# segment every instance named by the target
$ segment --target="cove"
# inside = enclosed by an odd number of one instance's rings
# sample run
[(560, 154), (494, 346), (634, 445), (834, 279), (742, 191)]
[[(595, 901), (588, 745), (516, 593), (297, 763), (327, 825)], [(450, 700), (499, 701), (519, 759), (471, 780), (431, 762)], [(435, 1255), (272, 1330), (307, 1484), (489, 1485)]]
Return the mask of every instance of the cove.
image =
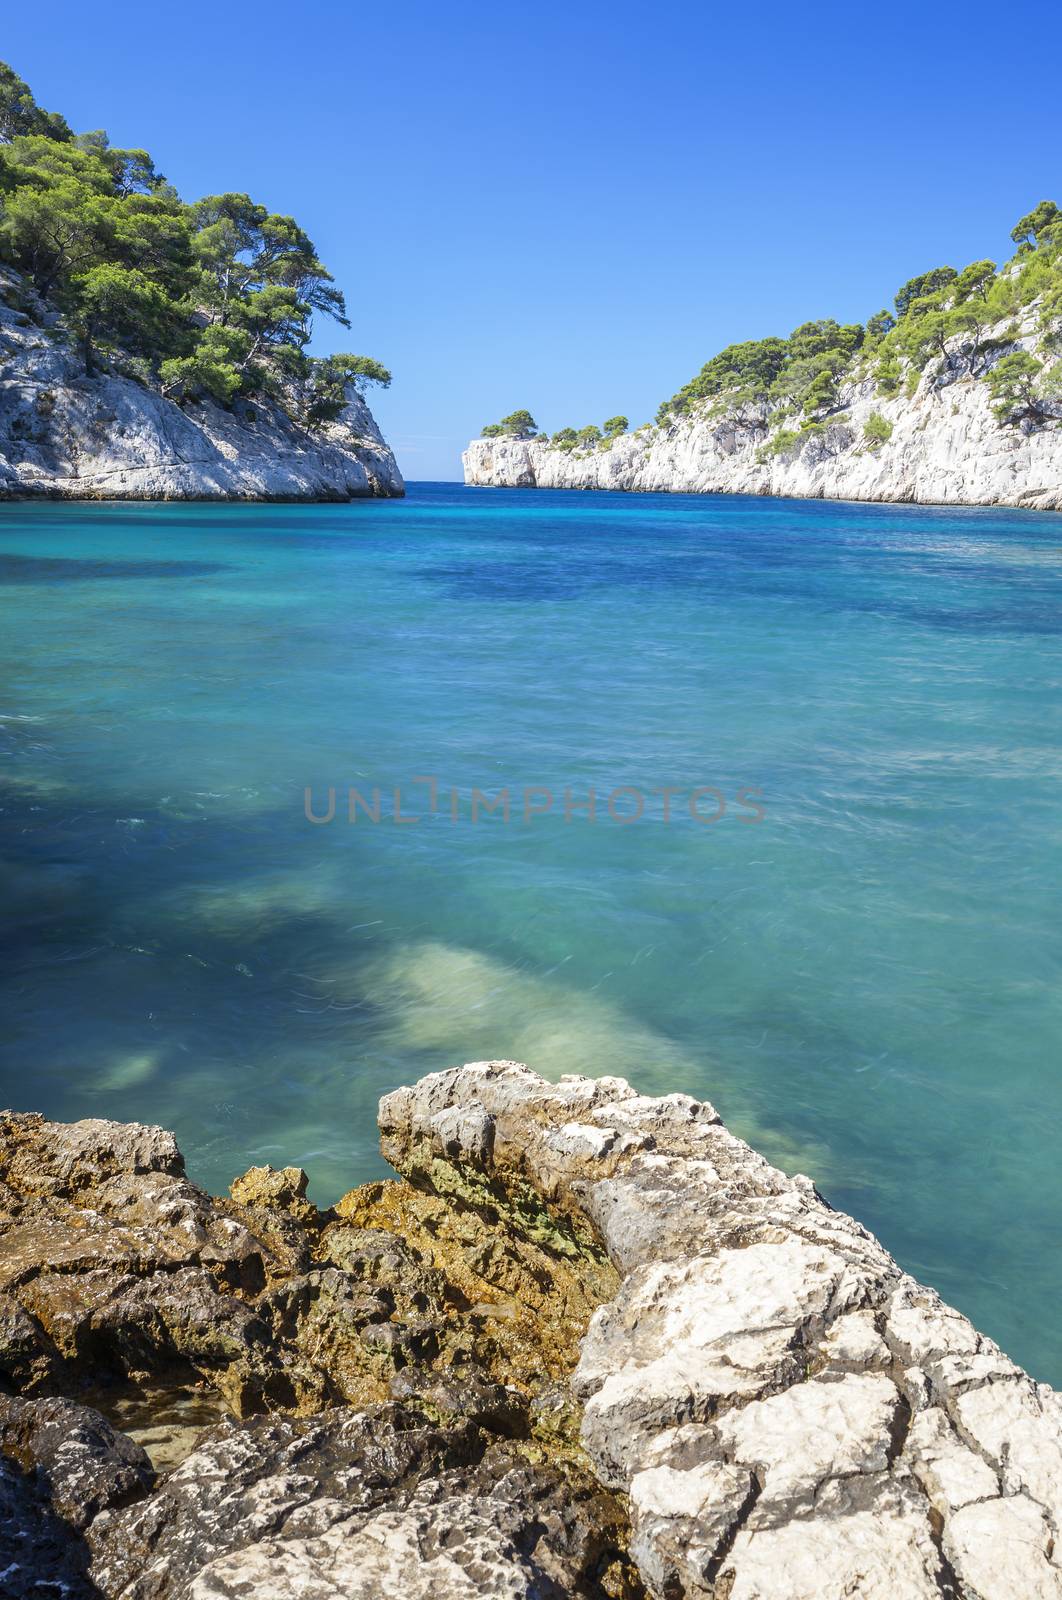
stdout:
[[(55, 1117), (111, 1116), (173, 1127), (195, 1177), (218, 1188), (254, 1161), (303, 1164), (321, 1203), (381, 1171), (374, 1119), (378, 1095), (444, 1065), (503, 1054), (544, 1072), (620, 1073), (651, 1094), (681, 1089), (713, 1099), (730, 1124), (790, 1171), (801, 1170), (1040, 1378), (1062, 1381), (1056, 1264), (1062, 939), (1058, 924), (1062, 538), (1051, 514), (711, 497), (486, 491), (414, 484), (407, 500), (324, 506), (6, 504), (0, 510), (3, 971), (0, 1100)], [(680, 803), (667, 826), (566, 823), (561, 796), (704, 786), (763, 793), (763, 821), (698, 826)], [(346, 786), (389, 797), (415, 774), (439, 774), (440, 809), (414, 826), (345, 825)], [(526, 827), (469, 814), (472, 794), (505, 788), (547, 787), (558, 802)], [(336, 824), (309, 825), (303, 795), (336, 783)], [(465, 825), (452, 826), (442, 784), (459, 791)]]

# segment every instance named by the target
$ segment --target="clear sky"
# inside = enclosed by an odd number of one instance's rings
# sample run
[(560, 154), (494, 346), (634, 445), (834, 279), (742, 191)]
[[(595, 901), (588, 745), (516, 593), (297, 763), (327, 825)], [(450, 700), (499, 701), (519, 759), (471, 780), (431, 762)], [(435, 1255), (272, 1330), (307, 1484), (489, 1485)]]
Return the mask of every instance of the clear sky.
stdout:
[(460, 478), (460, 448), (483, 423), (524, 405), (550, 430), (625, 414), (637, 425), (731, 339), (782, 333), (816, 315), (863, 321), (918, 269), (1010, 254), (1010, 226), (1041, 197), (1062, 198), (1062, 7), (1054, 0), (920, 4), (718, 4), (711, 0), (584, 0), (579, 6), (462, 4), (455, 0), (295, 4), (111, 0), (103, 7), (53, 0), (5, 10), (0, 55), (78, 129), (105, 126), (115, 143), (146, 146), (186, 198), (234, 188), (300, 220), (349, 298), (353, 332), (321, 324), (314, 345), (375, 355), (394, 371), (394, 387), (372, 403), (409, 479)]

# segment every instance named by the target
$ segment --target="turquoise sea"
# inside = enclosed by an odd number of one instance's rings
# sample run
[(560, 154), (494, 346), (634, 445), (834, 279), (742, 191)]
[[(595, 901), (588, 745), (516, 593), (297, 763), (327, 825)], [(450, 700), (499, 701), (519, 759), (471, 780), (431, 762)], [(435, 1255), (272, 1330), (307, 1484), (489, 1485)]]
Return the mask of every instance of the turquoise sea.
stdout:
[[(1048, 515), (716, 498), (484, 491), (423, 484), (404, 501), (309, 507), (7, 504), (0, 509), (3, 970), (0, 1102), (66, 1119), (94, 1114), (159, 1122), (176, 1130), (193, 1176), (218, 1190), (252, 1162), (305, 1165), (320, 1201), (381, 1170), (373, 1113), (379, 1094), (426, 1071), (491, 1054), (518, 1058), (545, 1072), (623, 1073), (648, 1092), (684, 1089), (712, 1099), (735, 1128), (790, 1170), (802, 1169), (1041, 1378), (1062, 1382), (1058, 1223), (1062, 1191), (1062, 945), (1058, 901), (1062, 832), (1062, 519)], [(471, 817), (473, 792), (509, 789), (510, 812)], [(326, 816), (328, 786), (338, 791), (334, 821), (309, 823), (303, 803)], [(345, 813), (352, 785), (381, 818)], [(563, 790), (599, 809), (563, 811)], [(759, 789), (762, 817), (735, 798)]]

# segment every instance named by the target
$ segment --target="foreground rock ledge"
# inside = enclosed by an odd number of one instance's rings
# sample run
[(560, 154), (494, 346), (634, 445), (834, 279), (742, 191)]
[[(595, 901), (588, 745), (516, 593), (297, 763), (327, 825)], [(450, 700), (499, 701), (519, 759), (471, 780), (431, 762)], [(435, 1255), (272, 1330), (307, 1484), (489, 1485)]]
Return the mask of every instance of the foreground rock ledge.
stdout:
[[(17, 1396), (0, 1401), (0, 1563), (9, 1590), (118, 1598), (475, 1596), (713, 1596), (716, 1600), (1031, 1599), (1062, 1596), (1062, 1406), (959, 1314), (906, 1275), (861, 1225), (829, 1208), (806, 1178), (787, 1178), (726, 1130), (711, 1107), (682, 1095), (642, 1098), (621, 1079), (545, 1081), (518, 1064), (490, 1061), (431, 1076), (380, 1103), (383, 1150), (406, 1182), (363, 1186), (324, 1214), (307, 1203), (302, 1173), (254, 1168), (219, 1202), (188, 1183), (172, 1139), (162, 1131), (97, 1122), (66, 1127), (23, 1116), (0, 1118), (0, 1370)], [(153, 1465), (140, 1447), (152, 1428), (122, 1426), (127, 1389), (149, 1410), (153, 1384), (174, 1415), (224, 1401), (231, 1414)], [(77, 1388), (87, 1380), (112, 1385), (107, 1422)]]
[(634, 1556), (651, 1594), (782, 1600), (947, 1596), (999, 1600), (1062, 1595), (1062, 1404), (1052, 1389), (1034, 1382), (962, 1316), (908, 1276), (861, 1225), (828, 1207), (805, 1177), (787, 1178), (726, 1130), (711, 1106), (681, 1095), (645, 1099), (622, 1080), (570, 1078), (552, 1086), (515, 1063), (488, 1063), (430, 1077), (381, 1103), (384, 1152), (400, 1170), (430, 1176), (440, 1160), (483, 1171), (512, 1190), (525, 1182), (577, 1224), (590, 1222), (624, 1279), (615, 1298), (594, 1314), (572, 1382), (584, 1405), (582, 1440), (601, 1482), (629, 1492)]

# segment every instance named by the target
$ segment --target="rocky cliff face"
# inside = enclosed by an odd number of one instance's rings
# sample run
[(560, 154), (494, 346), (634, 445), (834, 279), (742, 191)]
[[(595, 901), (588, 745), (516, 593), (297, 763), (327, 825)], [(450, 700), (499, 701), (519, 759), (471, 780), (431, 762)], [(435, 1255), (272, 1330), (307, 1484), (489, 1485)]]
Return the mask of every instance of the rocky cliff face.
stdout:
[[(470, 1596), (681, 1600), (1061, 1600), (1062, 1404), (931, 1291), (916, 1284), (854, 1219), (831, 1210), (806, 1178), (787, 1178), (726, 1130), (711, 1107), (680, 1094), (649, 1100), (618, 1078), (544, 1080), (513, 1062), (487, 1062), (433, 1075), (381, 1102), (382, 1147), (404, 1180), (356, 1189), (328, 1213), (310, 1206), (298, 1170), (252, 1169), (219, 1201), (189, 1184), (173, 1139), (159, 1130), (96, 1121), (64, 1126), (13, 1113), (0, 1118), (0, 1379), (14, 1393), (0, 1397), (0, 1573), (13, 1597), (59, 1591), (73, 1600), (336, 1600), (466, 1600)], [(182, 1414), (199, 1418), (160, 1441), (154, 1419)]]
[[(275, 403), (257, 403), (227, 411), (209, 401), (183, 409), (135, 379), (104, 373), (89, 375), (77, 351), (63, 339), (57, 317), (38, 308), (36, 321), (0, 300), (0, 497), (33, 496), (85, 499), (131, 499), (346, 500), (358, 497), (403, 495), (402, 475), (364, 400), (355, 394), (337, 421), (311, 433), (294, 424)], [(1, 273), (0, 289), (12, 287), (13, 274)]]
[[(681, 420), (618, 437), (610, 448), (568, 453), (538, 442), (507, 437), (472, 441), (463, 457), (465, 482), (478, 486), (728, 493), (951, 505), (1005, 505), (1047, 510), (1062, 510), (1062, 405), (1047, 425), (999, 425), (986, 384), (971, 376), (968, 361), (955, 349), (941, 372), (926, 371), (912, 397), (881, 398), (872, 378), (842, 386), (838, 401), (845, 420), (832, 422), (786, 451), (760, 458), (769, 436), (770, 417), (764, 407), (748, 406), (716, 417), (707, 409)], [(892, 427), (891, 438), (875, 447), (864, 436), (864, 423), (877, 411)], [(1019, 341), (994, 352), (995, 361), (1014, 348), (1034, 349), (1038, 341), (1030, 328)]]

